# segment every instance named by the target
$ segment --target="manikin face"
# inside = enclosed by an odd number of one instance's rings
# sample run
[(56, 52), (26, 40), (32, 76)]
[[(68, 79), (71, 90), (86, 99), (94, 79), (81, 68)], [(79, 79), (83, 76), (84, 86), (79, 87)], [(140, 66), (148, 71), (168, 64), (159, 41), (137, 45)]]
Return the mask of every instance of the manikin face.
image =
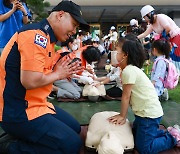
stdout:
[(64, 42), (69, 39), (69, 37), (75, 34), (76, 34), (76, 30), (79, 25), (79, 23), (68, 13), (63, 11), (59, 11), (56, 17), (57, 18), (57, 22), (54, 25), (53, 30), (57, 39), (62, 42)]

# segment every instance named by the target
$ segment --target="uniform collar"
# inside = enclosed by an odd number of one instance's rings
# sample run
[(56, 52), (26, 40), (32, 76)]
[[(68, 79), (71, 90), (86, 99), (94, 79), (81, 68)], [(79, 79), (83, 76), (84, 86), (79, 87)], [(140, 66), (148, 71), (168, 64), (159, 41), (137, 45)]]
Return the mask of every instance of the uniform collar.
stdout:
[(53, 43), (58, 41), (54, 34), (54, 33), (51, 26), (50, 25), (47, 19), (45, 19), (41, 21), (41, 30), (47, 34), (51, 35), (50, 36), (50, 42)]

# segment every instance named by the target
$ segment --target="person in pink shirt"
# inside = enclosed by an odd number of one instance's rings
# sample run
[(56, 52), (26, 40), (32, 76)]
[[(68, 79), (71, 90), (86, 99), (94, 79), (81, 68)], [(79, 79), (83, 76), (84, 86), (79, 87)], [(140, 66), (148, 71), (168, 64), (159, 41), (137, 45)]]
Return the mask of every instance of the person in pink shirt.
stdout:
[(160, 36), (170, 41), (172, 45), (172, 51), (170, 54), (170, 56), (176, 66), (178, 72), (180, 75), (180, 40), (180, 29), (172, 19), (168, 16), (164, 14), (155, 14), (154, 11), (155, 9), (150, 5), (146, 5), (140, 10), (142, 18), (144, 18), (146, 22), (147, 22), (150, 24), (144, 33), (138, 35), (139, 40), (140, 39), (145, 37), (154, 31), (155, 32), (162, 35)]

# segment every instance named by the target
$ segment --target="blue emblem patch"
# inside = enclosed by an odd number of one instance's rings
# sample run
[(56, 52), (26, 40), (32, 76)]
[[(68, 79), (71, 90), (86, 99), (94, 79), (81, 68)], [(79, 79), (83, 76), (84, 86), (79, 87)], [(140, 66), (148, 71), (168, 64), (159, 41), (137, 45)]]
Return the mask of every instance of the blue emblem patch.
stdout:
[(45, 38), (45, 37), (38, 34), (36, 34), (34, 43), (39, 45), (43, 47), (44, 48), (46, 48), (47, 44), (47, 38)]

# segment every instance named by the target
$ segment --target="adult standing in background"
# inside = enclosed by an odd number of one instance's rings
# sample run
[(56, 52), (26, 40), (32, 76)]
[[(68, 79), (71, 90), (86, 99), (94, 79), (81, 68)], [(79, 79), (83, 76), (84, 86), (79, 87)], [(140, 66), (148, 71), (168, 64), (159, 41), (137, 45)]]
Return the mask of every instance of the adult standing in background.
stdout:
[(154, 31), (155, 32), (162, 35), (160, 36), (162, 37), (169, 40), (171, 42), (172, 46), (172, 51), (170, 54), (171, 59), (172, 57), (173, 62), (175, 65), (179, 74), (180, 74), (180, 36), (180, 29), (172, 19), (168, 16), (164, 14), (155, 14), (154, 10), (155, 10), (152, 6), (148, 5), (145, 5), (141, 10), (141, 15), (145, 20), (147, 22), (150, 24), (145, 32), (137, 36), (140, 39), (145, 37)]
[(55, 52), (54, 45), (59, 41), (63, 42), (76, 33), (76, 29), (80, 25), (89, 27), (82, 17), (82, 13), (79, 6), (71, 1), (61, 1), (58, 5), (53, 8), (48, 18), (43, 20), (39, 23), (29, 24), (24, 26), (16, 32), (7, 44), (1, 56), (0, 61), (0, 125), (5, 132), (15, 138), (15, 140), (10, 139), (0, 143), (0, 152), (3, 153), (15, 154), (19, 153), (38, 154), (78, 154), (81, 146), (81, 140), (79, 134), (81, 130), (80, 124), (70, 114), (48, 102), (47, 101), (47, 97), (51, 91), (53, 82), (59, 80), (69, 77), (73, 74), (83, 70), (78, 62), (70, 63), (71, 61), (68, 57), (66, 61), (59, 60), (54, 67), (53, 63)]
[(118, 34), (115, 27), (113, 26), (111, 26), (110, 31), (110, 41), (117, 41), (118, 37)]
[(110, 39), (110, 47), (111, 49), (109, 50), (114, 51), (115, 49), (115, 42), (116, 42), (118, 38), (118, 34), (115, 27), (113, 26), (111, 26), (110, 31), (108, 35), (110, 37), (109, 41)]
[(30, 13), (27, 8), (26, 4), (21, 2), (17, 0), (1, 0), (0, 3), (0, 56), (1, 54), (3, 49), (12, 36), (24, 25), (22, 24), (27, 24), (28, 22), (28, 17), (31, 17)]
[(130, 20), (130, 33), (132, 33), (136, 35), (139, 35), (140, 28), (138, 22), (138, 20), (133, 18), (133, 19)]

